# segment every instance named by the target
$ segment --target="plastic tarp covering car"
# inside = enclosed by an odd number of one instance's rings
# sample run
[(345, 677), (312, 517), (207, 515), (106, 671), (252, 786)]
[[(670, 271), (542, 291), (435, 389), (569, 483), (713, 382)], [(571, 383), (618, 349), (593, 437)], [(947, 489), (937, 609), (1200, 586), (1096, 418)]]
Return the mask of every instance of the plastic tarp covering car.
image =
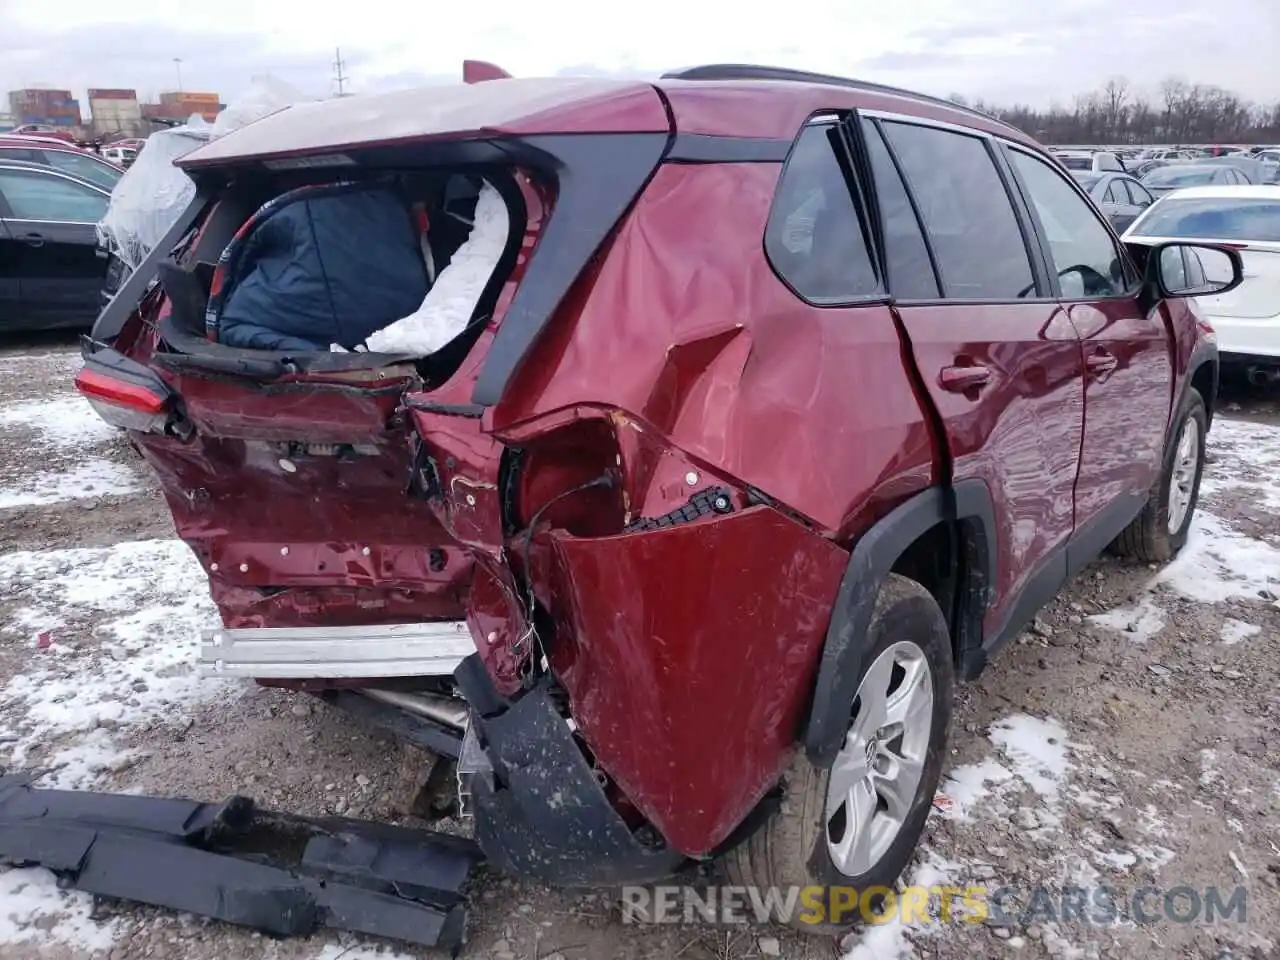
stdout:
[(331, 343), (352, 349), (376, 331), (415, 311), (426, 295), (428, 283), (418, 235), (405, 200), (390, 188), (346, 185), (301, 188), (270, 201), (225, 249), (215, 279), (207, 321), (218, 342), (243, 349), (329, 351)]
[(246, 94), (230, 103), (211, 125), (195, 114), (185, 125), (155, 132), (148, 137), (134, 162), (114, 188), (106, 215), (98, 225), (98, 243), (112, 252), (133, 271), (161, 239), (192, 199), (195, 189), (188, 176), (174, 165), (174, 161), (206, 142), (307, 98), (297, 91), (269, 77), (255, 78)]
[(189, 205), (196, 191), (193, 183), (173, 162), (210, 138), (210, 126), (197, 116), (188, 121), (186, 125), (158, 131), (150, 136), (134, 162), (114, 187), (106, 214), (97, 226), (98, 242), (117, 256), (132, 272), (164, 235), (180, 213)]

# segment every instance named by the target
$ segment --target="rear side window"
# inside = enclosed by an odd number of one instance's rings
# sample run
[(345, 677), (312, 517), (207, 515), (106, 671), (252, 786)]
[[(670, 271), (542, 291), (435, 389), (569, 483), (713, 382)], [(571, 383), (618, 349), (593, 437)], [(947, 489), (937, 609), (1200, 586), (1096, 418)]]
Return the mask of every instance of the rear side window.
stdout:
[(833, 124), (816, 124), (805, 127), (789, 156), (780, 181), (766, 229), (765, 248), (774, 269), (802, 298), (821, 303), (839, 303), (877, 293), (880, 287), (867, 246), (864, 228), (836, 151), (844, 149)]
[(873, 123), (864, 120), (863, 129), (873, 173), (883, 229), (890, 288), (895, 296), (902, 299), (937, 299), (940, 292), (922, 230), (901, 178), (881, 135)]
[(883, 129), (900, 162), (918, 206), (936, 258), (947, 298), (1008, 300), (1037, 295), (1030, 259), (1011, 201), (984, 141), (973, 136), (897, 122), (884, 122)]

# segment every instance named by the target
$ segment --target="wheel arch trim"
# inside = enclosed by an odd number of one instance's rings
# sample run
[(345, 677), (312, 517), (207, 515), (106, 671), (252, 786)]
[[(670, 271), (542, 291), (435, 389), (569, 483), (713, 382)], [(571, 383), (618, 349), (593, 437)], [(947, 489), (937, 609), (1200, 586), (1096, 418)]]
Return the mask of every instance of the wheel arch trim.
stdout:
[(959, 521), (966, 520), (980, 531), (972, 564), (962, 568), (966, 581), (957, 585), (957, 611), (944, 611), (950, 626), (960, 634), (952, 636), (953, 645), (981, 645), (981, 625), (997, 566), (994, 509), (991, 493), (983, 480), (969, 479), (950, 486), (933, 486), (912, 496), (872, 526), (853, 547), (834, 602), (819, 665), (803, 745), (811, 761), (817, 766), (830, 766), (844, 737), (850, 708), (865, 655), (865, 640), (881, 584), (909, 545), (940, 522), (952, 527), (954, 563), (960, 534)]

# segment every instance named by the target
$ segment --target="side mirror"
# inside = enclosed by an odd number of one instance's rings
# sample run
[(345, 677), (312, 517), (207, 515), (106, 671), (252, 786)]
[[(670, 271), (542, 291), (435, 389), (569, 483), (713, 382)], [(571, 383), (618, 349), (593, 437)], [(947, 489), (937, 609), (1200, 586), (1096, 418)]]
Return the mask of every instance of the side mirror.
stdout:
[(1203, 244), (1179, 243), (1160, 244), (1150, 251), (1147, 261), (1149, 277), (1161, 298), (1176, 298), (1218, 295), (1236, 288), (1243, 281), (1243, 263), (1239, 251), (1228, 247)]

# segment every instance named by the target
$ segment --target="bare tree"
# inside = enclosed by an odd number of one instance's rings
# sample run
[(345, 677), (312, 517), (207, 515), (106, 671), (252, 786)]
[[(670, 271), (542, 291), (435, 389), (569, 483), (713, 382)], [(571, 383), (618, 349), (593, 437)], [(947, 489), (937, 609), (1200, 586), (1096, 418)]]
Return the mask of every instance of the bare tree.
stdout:
[(1102, 98), (1105, 108), (1106, 128), (1108, 139), (1119, 141), (1123, 139), (1126, 132), (1128, 108), (1130, 93), (1128, 81), (1123, 77), (1113, 77), (1106, 82), (1102, 92)]
[[(1155, 103), (1135, 91), (1123, 76), (1109, 79), (1101, 89), (1076, 95), (1068, 109), (1055, 104), (1041, 111), (1024, 104), (998, 106), (977, 99), (970, 106), (1019, 128), (1044, 141), (1052, 143), (1255, 143), (1280, 142), (1280, 104), (1253, 106), (1233, 92), (1219, 87), (1189, 82), (1172, 76), (1161, 83)], [(961, 104), (969, 103), (963, 95), (953, 93), (948, 99)]]

